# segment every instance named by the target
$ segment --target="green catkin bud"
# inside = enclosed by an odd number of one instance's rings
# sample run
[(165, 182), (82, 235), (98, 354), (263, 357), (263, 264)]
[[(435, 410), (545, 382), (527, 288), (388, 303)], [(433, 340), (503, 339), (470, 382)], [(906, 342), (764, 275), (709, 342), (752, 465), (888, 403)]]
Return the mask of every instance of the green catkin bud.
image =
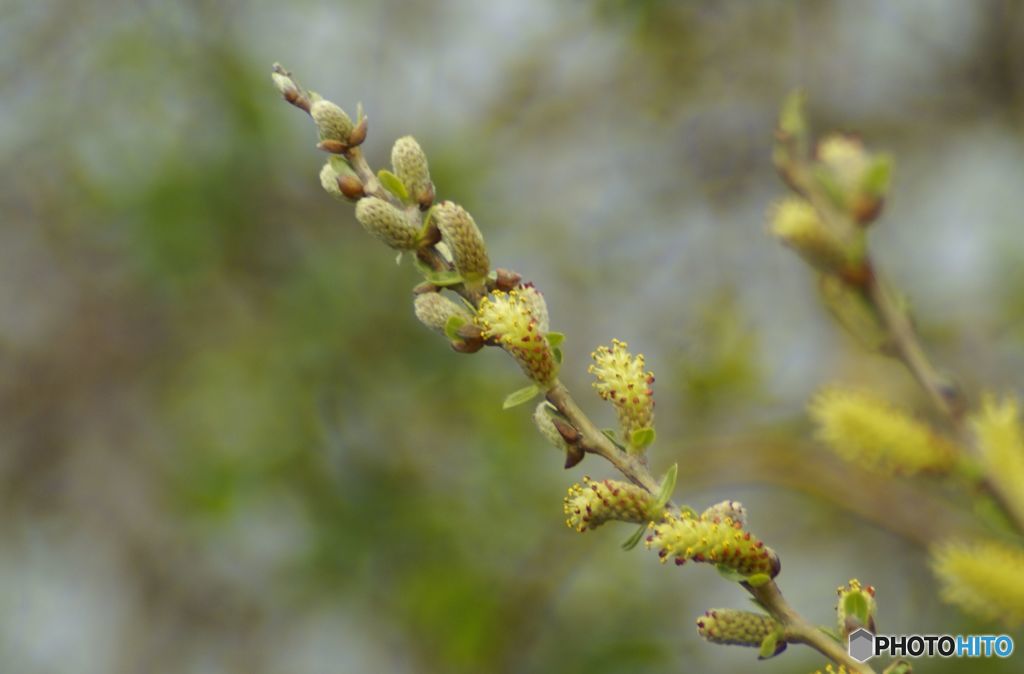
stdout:
[(706, 509), (701, 516), (709, 521), (722, 521), (729, 519), (743, 527), (746, 525), (747, 512), (744, 506), (740, 502), (732, 500), (725, 500)]
[(550, 403), (542, 400), (536, 407), (533, 417), (534, 422), (539, 431), (552, 446), (562, 451), (567, 450), (567, 443), (552, 421), (552, 415), (556, 412)]
[(774, 577), (780, 570), (779, 560), (773, 551), (737, 523), (727, 518), (719, 522), (712, 521), (703, 515), (697, 517), (684, 513), (680, 515), (669, 515), (659, 523), (651, 523), (652, 533), (645, 542), (648, 549), (657, 549), (662, 564), (672, 557), (679, 566), (690, 560), (716, 564), (733, 570), (745, 576), (762, 573)]
[(440, 231), (444, 242), (451, 252), (455, 268), (468, 285), (480, 285), (490, 271), (490, 263), (482, 235), (471, 215), (459, 205), (448, 200), (437, 205), (432, 212), (432, 216)]
[(971, 544), (953, 541), (932, 548), (932, 568), (940, 583), (942, 597), (945, 601), (957, 605), (969, 613), (986, 620), (997, 620), (1012, 628), (1024, 623), (1024, 551), (1019, 547), (993, 541), (981, 541)]
[(989, 395), (984, 398), (980, 411), (971, 417), (970, 424), (976, 438), (976, 444), (985, 473), (1003, 500), (1016, 517), (1024, 520), (1024, 431), (1021, 426), (1019, 404), (1015, 398), (1008, 398), (999, 403), (994, 396)]
[(875, 632), (875, 618), (877, 607), (875, 596), (875, 588), (869, 585), (864, 587), (857, 579), (851, 579), (847, 585), (837, 588), (838, 603), (837, 608), (838, 627), (841, 635), (845, 638), (850, 633), (861, 627), (866, 627), (869, 631)]
[(333, 102), (325, 100), (317, 100), (310, 108), (310, 114), (318, 128), (321, 140), (332, 140), (347, 144), (354, 128), (354, 124), (345, 111)]
[(412, 250), (417, 247), (419, 240), (419, 231), (402, 211), (385, 200), (373, 196), (363, 198), (357, 203), (355, 211), (356, 218), (368, 232), (392, 248), (400, 250)]
[(443, 335), (450, 320), (454, 317), (463, 319), (465, 323), (472, 323), (473, 316), (462, 306), (442, 294), (435, 292), (428, 292), (416, 296), (414, 303), (415, 316), (427, 327)]
[(595, 481), (588, 477), (583, 477), (583, 485), (575, 484), (569, 488), (568, 493), (564, 500), (564, 512), (568, 517), (566, 521), (567, 526), (579, 532), (595, 529), (606, 522), (615, 520), (642, 524), (649, 521), (653, 500), (651, 495), (641, 487), (626, 482), (610, 480)]
[(322, 168), (320, 174), (320, 179), (322, 187), (327, 193), (336, 198), (343, 200), (346, 198), (340, 189), (338, 181), (339, 175), (328, 161)]
[(759, 647), (768, 635), (780, 631), (781, 627), (774, 619), (767, 615), (731, 609), (710, 609), (696, 620), (700, 637), (712, 643), (726, 645), (736, 645), (752, 647)]
[(298, 88), (292, 79), (286, 75), (278, 72), (272, 72), (271, 76), (274, 84), (281, 94), (288, 98), (292, 98), (296, 96), (300, 93)]
[(833, 134), (821, 140), (817, 149), (817, 158), (820, 169), (817, 175), (823, 186), (836, 205), (845, 210), (858, 224), (868, 225), (878, 216), (885, 196), (888, 191), (892, 165), (891, 157), (885, 154), (868, 152), (859, 138), (838, 134)]
[(833, 386), (820, 392), (809, 405), (809, 413), (818, 426), (817, 436), (843, 459), (866, 468), (887, 474), (911, 475), (923, 472), (943, 472), (952, 468), (956, 460), (957, 448), (934, 432), (928, 425), (914, 419), (886, 402), (865, 393)]
[(392, 148), (391, 161), (395, 173), (408, 190), (414, 201), (420, 202), (426, 198), (433, 190), (426, 156), (419, 144), (412, 136), (406, 136), (397, 140)]
[(602, 345), (591, 354), (595, 362), (588, 370), (597, 380), (592, 384), (602, 399), (612, 402), (617, 412), (621, 430), (625, 439), (629, 442), (634, 431), (653, 426), (654, 408), (653, 392), (650, 386), (654, 381), (653, 373), (644, 371), (645, 360), (643, 355), (634, 356), (627, 350), (628, 344), (615, 339), (611, 348)]
[(531, 312), (534, 303), (526, 299), (518, 289), (507, 292), (496, 291), (481, 300), (475, 320), (476, 325), (481, 328), (483, 339), (493, 339), (513, 356), (528, 377), (543, 387), (550, 387), (557, 374), (558, 368), (552, 349), (539, 328), (539, 321)]
[(812, 205), (802, 198), (789, 197), (779, 202), (773, 207), (770, 217), (770, 230), (773, 236), (800, 255), (808, 264), (824, 272), (835, 272), (841, 270), (848, 262), (847, 248), (825, 225)]

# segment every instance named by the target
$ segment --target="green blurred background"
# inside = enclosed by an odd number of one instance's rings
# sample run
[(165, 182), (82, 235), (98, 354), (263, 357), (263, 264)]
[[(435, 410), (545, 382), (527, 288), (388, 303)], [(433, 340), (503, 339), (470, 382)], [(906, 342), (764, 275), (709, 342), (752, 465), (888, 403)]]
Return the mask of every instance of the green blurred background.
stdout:
[[(764, 234), (764, 210), (783, 190), (769, 163), (774, 111), (791, 87), (805, 87), (816, 128), (853, 130), (898, 157), (893, 196), (873, 238), (882, 264), (909, 294), (936, 360), (958, 375), (973, 400), (984, 387), (1012, 392), (1024, 373), (1024, 2), (839, 2), (612, 0), (589, 2), (214, 2), (4, 0), (0, 5), (0, 667), (3, 673), (652, 672), (801, 672), (824, 666), (823, 658), (802, 647), (760, 664), (753, 651), (702, 644), (693, 621), (706, 607), (746, 607), (745, 594), (706, 566), (662, 567), (652, 553), (618, 549), (633, 529), (623, 525), (580, 536), (564, 526), (560, 497), (580, 475), (611, 476), (593, 457), (571, 472), (534, 432), (527, 407), (501, 412), (500, 399), (523, 383), (514, 363), (492, 351), (458, 356), (414, 320), (409, 299), (416, 272), (362, 233), (349, 208), (322, 193), (317, 176), (322, 160), (309, 119), (283, 103), (269, 80), (270, 63), (279, 59), (304, 83), (352, 111), (361, 100), (371, 120), (367, 152), (373, 166), (384, 166), (393, 138), (414, 132), (429, 155), (439, 194), (467, 205), (483, 229), (495, 263), (518, 270), (545, 291), (556, 328), (568, 334), (563, 377), (592, 414), (610, 425), (613, 416), (588, 389), (589, 352), (616, 336), (645, 354), (655, 373), (659, 438), (651, 457), (656, 470), (680, 463), (679, 498), (699, 508), (729, 496), (748, 505), (752, 529), (780, 552), (782, 589), (805, 616), (831, 624), (835, 588), (854, 576), (879, 588), (880, 629), (889, 632), (992, 632), (1000, 626), (973, 622), (935, 599), (925, 546), (944, 535), (978, 530), (963, 494), (945, 484), (885, 483), (839, 466), (812, 440), (802, 407), (816, 388), (831, 381), (864, 384), (927, 414), (927, 403), (898, 366), (863, 353), (831, 323), (817, 301), (812, 274)], [(1011, 661), (971, 663), (970, 672), (1020, 672), (1020, 654)], [(967, 671), (965, 663), (933, 661), (920, 672)]]

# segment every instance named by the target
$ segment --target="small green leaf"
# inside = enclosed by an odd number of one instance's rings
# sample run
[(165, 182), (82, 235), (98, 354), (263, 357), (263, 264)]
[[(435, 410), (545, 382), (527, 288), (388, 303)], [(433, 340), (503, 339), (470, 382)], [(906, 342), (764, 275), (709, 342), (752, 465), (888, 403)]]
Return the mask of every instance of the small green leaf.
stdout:
[(379, 169), (377, 176), (383, 187), (404, 202), (409, 201), (409, 195), (405, 186), (402, 182), (396, 175), (385, 169)]
[(805, 117), (805, 94), (798, 89), (788, 94), (782, 105), (778, 124), (781, 131), (790, 136), (799, 137), (806, 135), (808, 127)]
[(646, 427), (644, 428), (638, 429), (633, 432), (630, 440), (631, 446), (637, 449), (644, 449), (651, 445), (655, 439), (655, 430), (651, 427)]
[(756, 573), (747, 577), (746, 582), (752, 587), (759, 587), (766, 584), (772, 580), (770, 575), (763, 573)]
[(628, 551), (633, 549), (642, 539), (644, 534), (647, 529), (647, 525), (643, 524), (621, 545), (622, 549)]
[(425, 271), (421, 270), (425, 279), (434, 285), (442, 287), (456, 285), (463, 282), (463, 278), (456, 270), (439, 271), (435, 271), (429, 268)]
[(445, 335), (450, 339), (454, 339), (458, 338), (458, 331), (466, 322), (466, 318), (456, 315), (452, 315), (447, 321), (444, 328)]
[(340, 155), (334, 155), (330, 155), (328, 160), (331, 166), (339, 176), (346, 175), (350, 175), (355, 176), (356, 174), (348, 160)]
[(865, 172), (861, 184), (861, 188), (870, 195), (878, 197), (885, 196), (889, 190), (893, 165), (893, 160), (890, 154), (880, 153), (872, 156), (872, 162)]
[(762, 642), (759, 649), (759, 660), (769, 659), (786, 649), (786, 643), (783, 641), (780, 642), (780, 632), (772, 632), (765, 637)]
[(860, 592), (852, 592), (844, 597), (844, 609), (846, 615), (856, 617), (862, 625), (866, 625), (868, 621), (869, 606), (865, 596)]
[(666, 473), (661, 483), (658, 494), (655, 500), (654, 509), (656, 510), (662, 508), (670, 499), (675, 487), (678, 471), (678, 464), (674, 464)]
[(529, 386), (518, 390), (508, 395), (503, 402), (503, 409), (509, 409), (523, 404), (530, 401), (540, 393), (541, 389), (534, 383)]
[(564, 342), (565, 336), (563, 333), (557, 332), (549, 332), (545, 335), (549, 344), (552, 348), (558, 347)]
[(556, 347), (551, 350), (553, 354), (555, 362), (559, 365), (561, 365), (563, 361), (563, 354), (561, 349)]

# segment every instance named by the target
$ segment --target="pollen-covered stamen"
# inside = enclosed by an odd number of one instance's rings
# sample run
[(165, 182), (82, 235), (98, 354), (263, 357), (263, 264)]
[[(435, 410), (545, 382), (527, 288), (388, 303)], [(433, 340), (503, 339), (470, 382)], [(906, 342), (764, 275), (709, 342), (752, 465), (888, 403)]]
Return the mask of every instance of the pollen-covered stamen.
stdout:
[(611, 480), (596, 481), (584, 476), (582, 484), (575, 484), (568, 489), (568, 494), (564, 500), (564, 512), (568, 517), (566, 522), (569, 527), (581, 532), (593, 529), (608, 521), (614, 520), (638, 523), (644, 523), (650, 520), (653, 503), (652, 497), (646, 490), (630, 483)]
[(672, 557), (678, 566), (690, 560), (721, 565), (747, 576), (760, 573), (774, 577), (779, 571), (779, 560), (772, 550), (730, 518), (715, 521), (704, 515), (697, 517), (685, 513), (681, 515), (669, 515), (659, 523), (651, 525), (653, 532), (646, 542), (647, 547), (657, 549), (663, 563)]
[(538, 318), (534, 313), (536, 299), (530, 295), (537, 292), (532, 289), (507, 291), (497, 291), (481, 299), (475, 321), (485, 339), (493, 339), (512, 355), (531, 379), (543, 386), (551, 385), (557, 373), (557, 364), (552, 350), (542, 330)]
[(654, 373), (644, 370), (645, 363), (643, 355), (632, 356), (627, 349), (627, 344), (618, 340), (613, 340), (611, 348), (603, 345), (593, 352), (592, 357), (595, 362), (588, 370), (596, 379), (593, 385), (602, 398), (611, 402), (615, 405), (618, 415), (621, 429), (628, 442), (633, 432), (640, 429), (652, 427), (654, 406), (653, 391), (650, 387), (654, 380)]

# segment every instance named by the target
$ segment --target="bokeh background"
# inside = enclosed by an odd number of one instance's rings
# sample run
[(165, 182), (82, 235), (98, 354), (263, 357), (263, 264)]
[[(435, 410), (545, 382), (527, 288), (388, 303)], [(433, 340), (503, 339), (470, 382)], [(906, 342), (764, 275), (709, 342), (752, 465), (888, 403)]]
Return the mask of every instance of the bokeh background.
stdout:
[[(765, 234), (764, 211), (784, 191), (770, 165), (772, 128), (779, 101), (794, 86), (805, 88), (816, 128), (854, 131), (897, 157), (893, 196), (873, 238), (881, 264), (910, 297), (933, 355), (969, 392), (1019, 390), (1024, 371), (1024, 4), (1013, 0), (868, 2), (602, 0), (587, 2), (407, 2), (3, 1), (0, 13), (0, 671), (13, 673), (662, 672), (809, 672), (825, 663), (805, 647), (760, 664), (752, 651), (701, 643), (693, 623), (704, 608), (747, 606), (745, 594), (706, 566), (663, 567), (651, 552), (619, 550), (631, 526), (578, 535), (564, 526), (560, 497), (580, 475), (611, 476), (593, 457), (572, 471), (535, 433), (526, 407), (502, 413), (501, 398), (523, 384), (513, 363), (496, 352), (458, 356), (416, 322), (411, 311), (412, 268), (365, 236), (347, 207), (320, 191), (314, 129), (270, 85), (269, 65), (279, 59), (304, 83), (351, 110), (361, 100), (370, 116), (369, 159), (382, 167), (395, 137), (414, 132), (428, 153), (440, 195), (466, 204), (485, 232), (494, 262), (522, 272), (546, 293), (555, 329), (568, 333), (563, 377), (596, 418), (614, 418), (587, 389), (589, 351), (616, 336), (644, 353), (655, 373), (659, 438), (650, 458), (658, 471), (679, 462), (679, 499), (700, 508), (730, 496), (748, 505), (752, 529), (780, 552), (782, 589), (805, 616), (831, 625), (835, 587), (855, 576), (879, 588), (880, 629), (889, 632), (999, 631), (940, 604), (926, 565), (929, 542), (982, 529), (965, 495), (945, 483), (887, 483), (838, 465), (814, 441), (802, 407), (827, 382), (863, 384), (928, 415), (927, 403), (898, 365), (864, 353), (830, 321), (817, 300), (812, 273)], [(970, 663), (970, 672), (1020, 672), (1020, 655), (1011, 661)], [(966, 663), (933, 661), (922, 672), (968, 671)]]

